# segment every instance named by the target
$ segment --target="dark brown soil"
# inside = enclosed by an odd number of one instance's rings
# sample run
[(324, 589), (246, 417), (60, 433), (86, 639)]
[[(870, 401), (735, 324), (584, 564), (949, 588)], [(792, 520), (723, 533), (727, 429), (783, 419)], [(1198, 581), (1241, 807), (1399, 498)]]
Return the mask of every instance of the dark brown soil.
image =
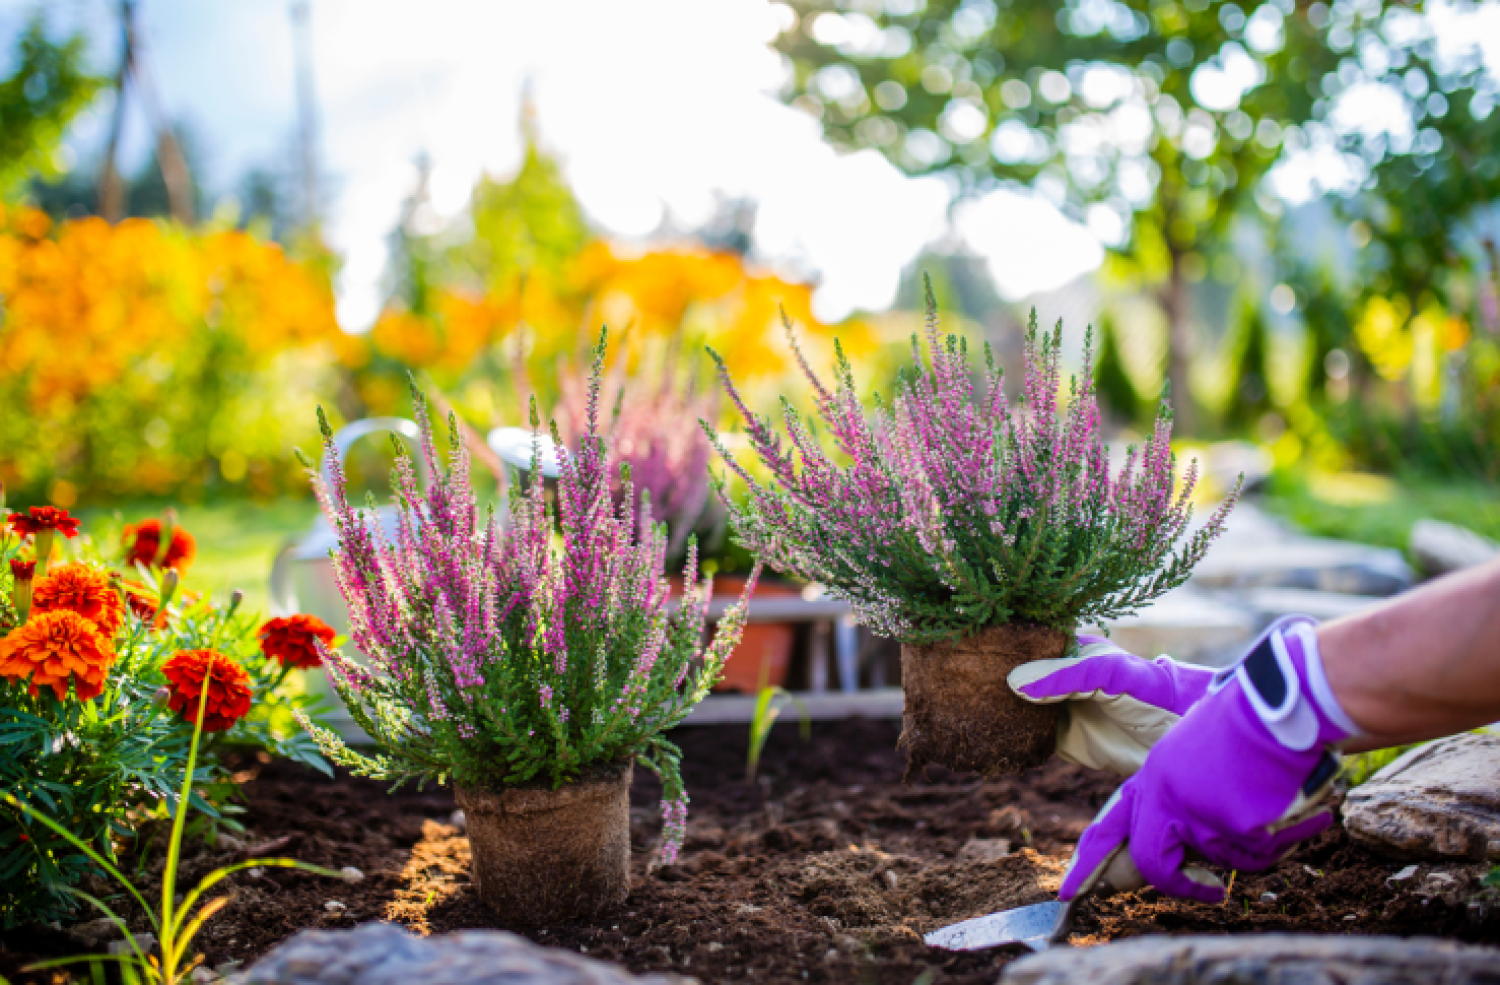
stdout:
[[(534, 941), (574, 949), (639, 970), (678, 971), (711, 982), (869, 982), (908, 985), (930, 970), (929, 982), (990, 984), (1017, 949), (956, 955), (926, 948), (919, 934), (957, 920), (1051, 897), (1073, 843), (1116, 784), (1115, 778), (1057, 762), (1023, 774), (985, 780), (933, 769), (904, 786), (894, 723), (851, 722), (815, 726), (811, 744), (801, 745), (791, 722), (777, 728), (765, 752), (760, 782), (744, 783), (745, 728), (724, 726), (679, 731), (693, 806), (682, 864), (652, 871), (649, 853), (659, 830), (655, 779), (640, 769), (631, 795), (633, 890), (623, 907), (596, 919), (522, 931)], [(276, 762), (245, 787), (252, 842), (245, 850), (197, 851), (185, 869), (190, 881), (215, 865), (259, 854), (284, 854), (331, 867), (357, 866), (366, 877), (354, 885), (276, 870), (234, 880), (236, 898), (199, 939), (210, 965), (251, 960), (304, 927), (339, 927), (376, 919), (396, 920), (424, 934), (494, 925), (470, 883), (468, 841), (450, 821), (455, 804), (447, 791), (386, 793), (377, 783), (347, 779), (334, 781)], [(1266, 874), (1236, 876), (1228, 903), (1215, 907), (1158, 898), (1151, 890), (1083, 906), (1073, 943), (1084, 944), (1141, 934), (1274, 931), (1445, 936), (1500, 945), (1500, 918), (1471, 919), (1467, 903), (1473, 891), (1471, 870), (1448, 865), (1442, 878), (1385, 882), (1402, 865), (1373, 858), (1334, 830)], [(0, 971), (17, 982), (52, 981), (16, 973), (27, 960), (83, 950), (68, 933), (32, 928), (3, 935)], [(1423, 897), (1417, 890), (1437, 882), (1447, 894)]]
[(1051, 756), (1063, 704), (1039, 705), (1020, 699), (1008, 685), (1007, 674), (1025, 662), (1062, 657), (1072, 640), (1071, 634), (1043, 627), (1004, 624), (987, 628), (974, 635), (954, 641), (901, 647), (902, 686), (906, 696), (903, 733), (899, 742), (913, 771), (934, 763), (955, 770), (994, 776), (1036, 768)]

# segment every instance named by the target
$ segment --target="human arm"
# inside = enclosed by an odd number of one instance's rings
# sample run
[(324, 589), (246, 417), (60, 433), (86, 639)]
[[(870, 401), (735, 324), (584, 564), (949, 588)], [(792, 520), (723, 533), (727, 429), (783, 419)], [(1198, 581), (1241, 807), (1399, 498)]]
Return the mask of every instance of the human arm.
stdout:
[(1316, 634), (1328, 680), (1341, 705), (1366, 735), (1346, 744), (1345, 750), (1353, 752), (1421, 741), (1459, 732), (1500, 720), (1500, 558), (1486, 564), (1441, 578), (1377, 607), (1321, 625)]

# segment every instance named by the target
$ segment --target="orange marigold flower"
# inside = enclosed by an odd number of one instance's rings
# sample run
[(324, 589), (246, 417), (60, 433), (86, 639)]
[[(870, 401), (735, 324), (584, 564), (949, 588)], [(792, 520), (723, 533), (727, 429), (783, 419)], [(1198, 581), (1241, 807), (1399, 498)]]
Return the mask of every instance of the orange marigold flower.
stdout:
[(248, 674), (240, 665), (222, 653), (207, 649), (177, 651), (163, 666), (162, 671), (168, 680), (169, 707), (190, 723), (195, 723), (205, 678), (209, 680), (203, 727), (205, 732), (226, 731), (250, 710), (252, 694)]
[(317, 617), (305, 614), (274, 618), (260, 628), (261, 649), (265, 654), (278, 660), (282, 665), (305, 669), (321, 666), (321, 657), (317, 645), (319, 640), (326, 646), (330, 646), (336, 635), (334, 630)]
[(124, 602), (104, 572), (85, 564), (76, 562), (58, 566), (36, 581), (33, 588), (33, 611), (40, 613), (64, 610), (74, 611), (93, 622), (100, 633), (111, 640), (124, 622)]
[[(127, 524), (124, 529), (124, 542), (127, 549), (126, 564), (133, 567), (137, 563), (150, 567), (157, 564), (160, 553), (161, 521), (153, 518), (145, 520), (138, 524)], [(196, 543), (191, 534), (179, 527), (173, 527), (171, 537), (171, 542), (160, 566), (185, 571), (196, 557)]]
[(59, 700), (65, 699), (71, 681), (80, 700), (89, 700), (101, 695), (109, 669), (116, 657), (109, 640), (99, 633), (93, 622), (77, 612), (64, 609), (35, 616), (0, 641), (0, 675), (14, 682), (28, 681), (31, 695), (35, 696), (41, 687), (50, 687)]
[(49, 506), (34, 506), (29, 509), (29, 514), (17, 512), (10, 513), (8, 519), (11, 529), (21, 536), (31, 536), (46, 530), (55, 530), (62, 533), (65, 538), (71, 539), (78, 534), (79, 521), (70, 515), (67, 510)]

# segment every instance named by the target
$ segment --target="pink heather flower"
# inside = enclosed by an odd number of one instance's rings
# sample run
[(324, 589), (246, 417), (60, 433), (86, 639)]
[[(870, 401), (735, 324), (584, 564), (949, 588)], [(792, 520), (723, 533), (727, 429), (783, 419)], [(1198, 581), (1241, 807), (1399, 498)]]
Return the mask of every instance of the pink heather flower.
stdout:
[[(682, 426), (717, 400), (664, 380), (637, 420), (672, 418), (676, 429), (656, 443), (649, 426), (614, 420), (604, 387), (603, 337), (567, 444), (559, 440), (559, 477), (555, 485), (533, 482), (513, 486), (502, 509), (481, 513), (472, 488), (466, 432), (453, 417), (446, 451), (439, 448), (424, 397), (412, 391), (419, 441), (415, 455), (399, 452), (393, 474), (395, 529), (387, 529), (374, 511), (349, 504), (347, 477), (326, 419), (322, 469), (310, 469), (317, 498), (338, 538), (332, 572), (349, 611), (351, 640), (368, 658), (367, 666), (326, 649), (321, 653), (335, 687), (380, 749), (378, 758), (341, 750), (365, 774), (393, 780), (417, 776), (491, 785), (543, 777), (558, 785), (575, 779), (591, 764), (634, 759), (659, 772), (680, 828), (686, 808), (676, 750), (664, 736), (713, 686), (743, 627), (748, 594), (721, 619), (710, 643), (704, 644), (707, 592), (698, 589), (672, 610), (664, 565), (669, 547), (667, 529), (651, 519), (662, 508), (692, 512), (701, 493), (679, 483), (683, 470), (705, 472), (706, 439)], [(696, 550), (687, 547), (686, 583), (697, 585)], [(540, 455), (540, 421), (533, 415), (533, 457)], [(613, 466), (626, 460), (637, 466), (631, 480)], [(651, 506), (635, 492), (649, 487)], [(335, 741), (317, 731), (319, 745)]]
[(929, 290), (925, 344), (913, 337), (913, 359), (893, 392), (869, 409), (861, 403), (849, 361), (838, 351), (830, 390), (800, 361), (813, 386), (821, 431), (840, 454), (832, 459), (802, 417), (787, 405), (784, 434), (748, 409), (720, 361), (720, 375), (731, 401), (744, 417), (747, 441), (775, 484), (760, 481), (709, 431), (718, 452), (748, 490), (743, 502), (724, 498), (737, 539), (766, 564), (820, 583), (853, 605), (857, 618), (878, 633), (911, 642), (930, 642), (1012, 621), (1071, 629), (1080, 623), (1127, 614), (1185, 580), (1209, 546), (1238, 497), (1238, 486), (1204, 525), (1192, 528), (1190, 495), (1197, 478), (1196, 463), (1176, 482), (1171, 444), (1171, 413), (1165, 399), (1144, 447), (1128, 451), (1123, 470), (1112, 476), (1093, 382), (1091, 345), (1086, 344), (1082, 377), (1063, 384), (1061, 324), (1052, 333), (1038, 330), (1034, 315), (1026, 338), (1019, 404), (1010, 405), (987, 349), (985, 372), (972, 374), (964, 339), (942, 336)]

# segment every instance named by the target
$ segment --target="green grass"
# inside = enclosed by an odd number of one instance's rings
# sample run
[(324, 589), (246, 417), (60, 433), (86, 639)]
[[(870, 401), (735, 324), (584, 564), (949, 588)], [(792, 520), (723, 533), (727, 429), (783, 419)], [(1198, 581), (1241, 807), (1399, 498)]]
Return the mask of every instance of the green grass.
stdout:
[(1308, 533), (1406, 550), (1413, 523), (1426, 518), (1457, 524), (1500, 542), (1500, 486), (1474, 481), (1396, 478), (1355, 473), (1328, 474), (1285, 472), (1276, 474), (1263, 503), (1268, 510), (1280, 514)]
[[(177, 507), (181, 526), (195, 537), (198, 549), (197, 559), (188, 571), (184, 583), (188, 589), (222, 598), (237, 587), (246, 591), (245, 608), (250, 611), (268, 612), (270, 569), (276, 555), (289, 539), (301, 537), (308, 531), (317, 512), (317, 504), (310, 498), (281, 498), (263, 503), (241, 499)], [(111, 509), (85, 508), (78, 511), (85, 533), (92, 537), (105, 557), (117, 557), (123, 524), (159, 516), (170, 503), (158, 501), (128, 501)]]

